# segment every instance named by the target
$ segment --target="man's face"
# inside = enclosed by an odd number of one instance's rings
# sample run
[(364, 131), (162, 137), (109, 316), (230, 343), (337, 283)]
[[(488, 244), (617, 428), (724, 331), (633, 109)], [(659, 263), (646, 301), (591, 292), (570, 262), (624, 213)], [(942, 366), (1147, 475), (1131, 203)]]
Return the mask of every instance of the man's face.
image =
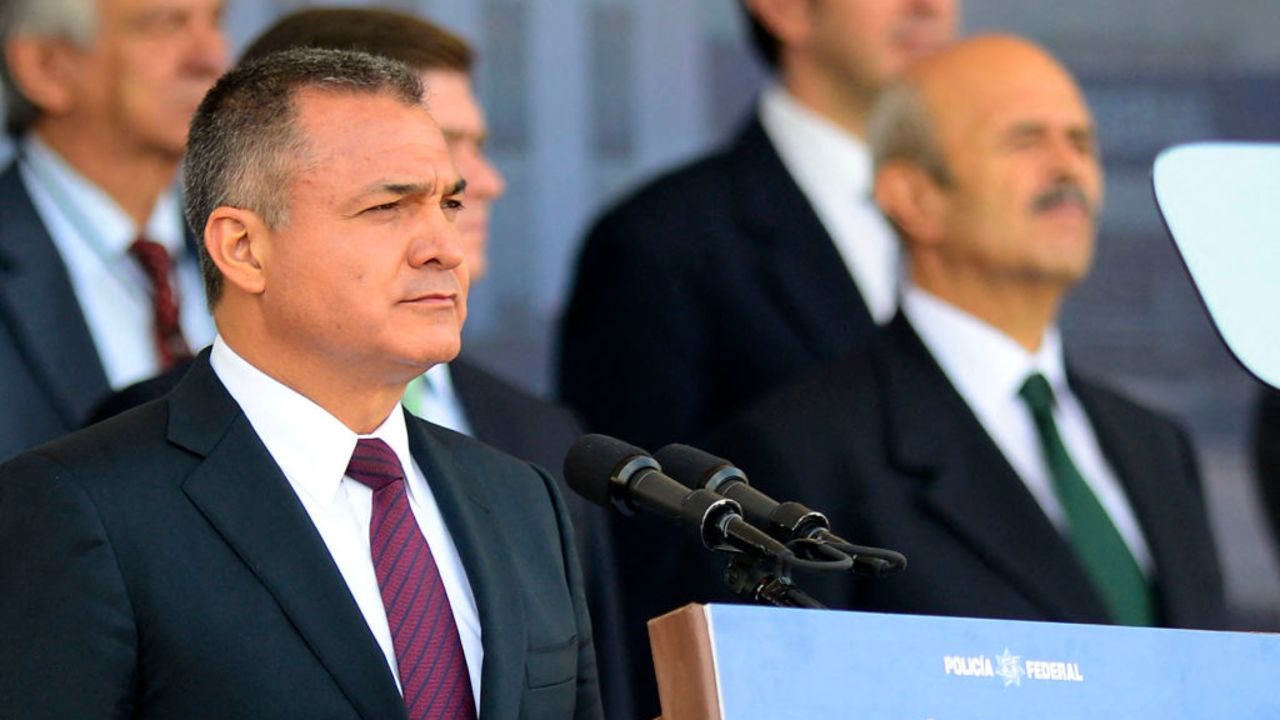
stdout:
[(183, 152), (189, 122), (203, 95), (227, 66), (226, 42), (220, 31), (222, 0), (99, 0), (98, 33), (89, 47), (71, 49), (73, 93), (76, 104), (72, 111), (84, 121), (111, 130), (121, 144), (142, 153), (156, 152), (177, 157)]
[(268, 332), (329, 368), (382, 382), (405, 382), (430, 365), (451, 360), (460, 350), (460, 332), (465, 319), (468, 282), (456, 220), (461, 204), (461, 179), (454, 167), (445, 139), (423, 105), (406, 106), (388, 94), (371, 95), (303, 90), (296, 98), (298, 130), (307, 138), (311, 149), (293, 168), (287, 224), (271, 231), (263, 259), (265, 284), (261, 308)]
[(942, 222), (947, 238), (939, 248), (952, 263), (967, 266), (989, 277), (999, 276), (1051, 281), (1069, 287), (1084, 277), (1092, 261), (1097, 216), (1102, 204), (1103, 176), (1095, 144), (1093, 120), (1078, 88), (1064, 70), (1044, 58), (1009, 58), (1019, 68), (1001, 73), (990, 67), (983, 89), (931, 101), (953, 183), (942, 191)]
[(851, 86), (863, 92), (875, 93), (901, 74), (911, 61), (940, 47), (954, 36), (956, 25), (956, 0), (803, 0), (809, 3), (813, 32), (812, 49), (822, 66)]
[(466, 206), (458, 217), (458, 229), (462, 239), (469, 274), (474, 280), (482, 277), (487, 269), (487, 241), (491, 204), (505, 192), (505, 179), (484, 154), (484, 148), (488, 133), (485, 116), (473, 93), (470, 81), (465, 73), (449, 70), (431, 70), (423, 73), (422, 78), (426, 88), (428, 109), (442, 130), (457, 169), (467, 183)]

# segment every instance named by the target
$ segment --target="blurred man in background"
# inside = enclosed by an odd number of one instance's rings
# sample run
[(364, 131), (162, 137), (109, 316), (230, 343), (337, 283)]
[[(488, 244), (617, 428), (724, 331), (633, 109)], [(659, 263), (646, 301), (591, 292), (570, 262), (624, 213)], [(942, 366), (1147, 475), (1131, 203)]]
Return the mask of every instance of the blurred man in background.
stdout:
[(880, 332), (879, 342), (781, 392), (723, 431), (716, 450), (740, 463), (765, 492), (825, 510), (844, 537), (906, 553), (911, 565), (901, 575), (877, 581), (835, 576), (805, 578), (801, 585), (831, 606), (881, 611), (1094, 623), (1220, 628), (1226, 624), (1222, 580), (1195, 459), (1184, 432), (1172, 422), (1076, 374), (1066, 360), (1057, 323), (1061, 302), (1091, 268), (1104, 185), (1091, 114), (1073, 77), (1044, 50), (1018, 38), (991, 36), (966, 41), (923, 61), (881, 99), (871, 120), (870, 139), (876, 162), (875, 198), (900, 232), (909, 276), (898, 316)]
[[(692, 441), (779, 385), (868, 341), (896, 309), (898, 267), (896, 239), (871, 199), (871, 160), (863, 138), (867, 114), (877, 94), (914, 59), (947, 43), (956, 31), (956, 0), (743, 0), (756, 49), (777, 75), (737, 134), (723, 149), (656, 179), (604, 214), (593, 226), (582, 249), (559, 337), (559, 391), (590, 428), (653, 449), (668, 441)], [(649, 670), (645, 620), (707, 595), (699, 588), (718, 587), (718, 571), (708, 576), (697, 549), (673, 546), (673, 533), (651, 518), (627, 518), (615, 522), (635, 667)], [(637, 715), (658, 714), (652, 690)]]
[(863, 139), (867, 113), (879, 91), (914, 59), (948, 42), (956, 26), (955, 0), (743, 0), (757, 50), (776, 72), (776, 83), (765, 89), (740, 133), (724, 149), (655, 180), (599, 218), (581, 250), (572, 294), (561, 325), (559, 383), (561, 396), (581, 414), (589, 428), (651, 448), (672, 441), (690, 441), (782, 383), (863, 343), (896, 309), (898, 261), (893, 233), (871, 201), (871, 160)]
[(0, 177), (0, 409), (0, 459), (79, 427), (107, 393), (153, 375), (183, 360), (214, 337), (173, 180), (183, 153), (189, 120), (201, 97), (227, 65), (226, 43), (219, 28), (222, 0), (13, 0), (3, 9), (3, 73), (7, 129), (15, 137), (17, 160)]

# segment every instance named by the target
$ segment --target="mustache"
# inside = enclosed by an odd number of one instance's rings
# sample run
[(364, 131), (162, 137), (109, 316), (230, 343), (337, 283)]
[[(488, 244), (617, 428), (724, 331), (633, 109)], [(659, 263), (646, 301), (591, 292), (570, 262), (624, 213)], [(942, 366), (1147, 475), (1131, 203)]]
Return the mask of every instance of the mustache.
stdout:
[(1037, 213), (1047, 212), (1067, 203), (1073, 203), (1084, 210), (1088, 215), (1093, 216), (1095, 211), (1094, 204), (1078, 184), (1062, 180), (1033, 199), (1032, 210)]

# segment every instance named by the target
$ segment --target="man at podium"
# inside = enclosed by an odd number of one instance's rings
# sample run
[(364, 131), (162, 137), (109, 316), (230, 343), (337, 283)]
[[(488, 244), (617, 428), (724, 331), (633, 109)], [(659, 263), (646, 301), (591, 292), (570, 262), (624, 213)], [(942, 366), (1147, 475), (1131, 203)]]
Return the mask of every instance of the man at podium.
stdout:
[(878, 103), (869, 127), (876, 168), (875, 198), (901, 235), (907, 275), (900, 312), (880, 333), (877, 347), (851, 356), (771, 398), (722, 432), (717, 450), (741, 465), (773, 497), (796, 499), (829, 513), (840, 535), (861, 543), (893, 548), (907, 554), (911, 565), (898, 577), (866, 582), (847, 576), (797, 578), (804, 588), (832, 607), (915, 613), (1079, 622), (1212, 628), (1225, 623), (1221, 577), (1192, 450), (1176, 424), (1078, 375), (1066, 359), (1056, 320), (1062, 301), (1090, 268), (1104, 184), (1089, 109), (1070, 73), (1044, 51), (1020, 38), (990, 35), (969, 40), (921, 62)]

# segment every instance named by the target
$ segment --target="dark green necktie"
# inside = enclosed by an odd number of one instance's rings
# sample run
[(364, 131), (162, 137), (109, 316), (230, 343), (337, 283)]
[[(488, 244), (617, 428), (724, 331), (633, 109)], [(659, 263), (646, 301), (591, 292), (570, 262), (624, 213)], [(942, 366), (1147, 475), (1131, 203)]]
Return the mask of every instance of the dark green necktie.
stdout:
[(1079, 472), (1062, 440), (1052, 414), (1054, 395), (1049, 383), (1040, 373), (1028, 376), (1019, 393), (1028, 406), (1038, 431), (1045, 460), (1057, 494), (1068, 519), (1070, 541), (1079, 559), (1106, 601), (1112, 619), (1118, 624), (1148, 626), (1154, 624), (1155, 618), (1150, 590), (1136, 561), (1104, 508)]

